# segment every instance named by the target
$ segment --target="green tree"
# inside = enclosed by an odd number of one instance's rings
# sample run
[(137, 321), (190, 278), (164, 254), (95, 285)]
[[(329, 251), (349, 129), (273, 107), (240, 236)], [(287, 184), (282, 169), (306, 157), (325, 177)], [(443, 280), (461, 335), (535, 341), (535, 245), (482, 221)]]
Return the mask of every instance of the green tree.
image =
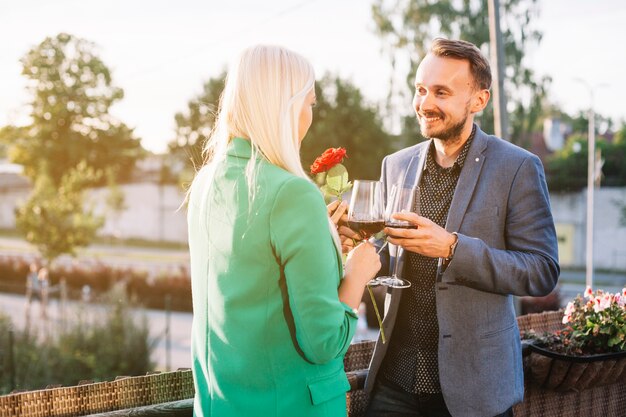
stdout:
[(365, 101), (359, 89), (348, 81), (326, 74), (316, 85), (317, 106), (314, 110), (314, 116), (313, 123), (307, 135), (302, 143), (301, 152), (301, 157), (303, 165), (308, 173), (310, 164), (328, 147), (344, 147), (347, 151), (348, 158), (343, 161), (349, 173), (351, 179), (378, 179), (380, 175), (380, 167), (383, 157), (399, 147), (394, 142), (394, 138), (384, 130), (377, 108)]
[(84, 206), (84, 190), (87, 184), (97, 182), (100, 175), (92, 168), (87, 166), (85, 162), (81, 162), (78, 166), (65, 173), (59, 184), (55, 185), (51, 177), (42, 173), (37, 179), (29, 199), (21, 206), (16, 209), (16, 226), (23, 234), (28, 242), (34, 245), (45, 259), (51, 264), (60, 254), (69, 254), (74, 255), (76, 248), (87, 246), (93, 239), (97, 231), (103, 224), (103, 218), (95, 215), (92, 209)]
[[(351, 178), (378, 178), (380, 171), (380, 163), (383, 157), (393, 149), (391, 137), (384, 131), (376, 108), (366, 103), (361, 93), (354, 85), (337, 77), (327, 75), (316, 84), (317, 105), (314, 111), (314, 120), (311, 128), (302, 144), (301, 158), (306, 171), (317, 156), (329, 147), (346, 147), (349, 158), (343, 162), (349, 170)], [(176, 138), (168, 145), (177, 162), (184, 164), (183, 177), (186, 182), (193, 177), (194, 167), (201, 166), (203, 160), (202, 149), (214, 125), (219, 99), (224, 86), (225, 73), (217, 77), (211, 79), (204, 84), (202, 93), (189, 102), (186, 112), (176, 114)]]
[(219, 98), (223, 90), (226, 73), (224, 72), (219, 76), (208, 80), (203, 86), (203, 92), (189, 101), (185, 112), (176, 113), (175, 118), (176, 126), (175, 137), (168, 145), (170, 153), (173, 157), (174, 163), (182, 166), (182, 170), (174, 166), (168, 169), (182, 172), (178, 180), (190, 181), (195, 173), (196, 168), (200, 167), (204, 160), (202, 150), (213, 128), (218, 109)]
[(28, 89), (32, 97), (30, 103), (30, 124), (22, 127), (11, 126), (2, 130), (2, 138), (9, 147), (9, 157), (13, 162), (23, 165), (25, 174), (34, 182), (41, 174), (48, 175), (53, 185), (59, 185), (64, 175), (84, 161), (88, 166), (97, 169), (112, 168), (119, 173), (121, 179), (128, 178), (136, 160), (144, 154), (138, 139), (134, 138), (132, 130), (109, 114), (109, 107), (124, 97), (122, 89), (113, 85), (109, 69), (97, 55), (93, 44), (65, 33), (61, 33), (55, 37), (49, 37), (28, 52), (21, 60), (23, 67), (22, 73), (28, 80)]
[[(571, 192), (581, 190), (587, 186), (588, 139), (586, 134), (574, 134), (569, 137), (565, 147), (550, 157), (547, 164), (547, 182), (551, 191), (560, 192)], [(616, 133), (612, 142), (601, 136), (596, 138), (596, 149), (600, 150), (604, 163), (602, 167), (602, 177), (601, 184), (605, 186), (626, 186), (626, 140), (622, 139), (626, 136), (626, 126)]]
[[(474, 43), (488, 56), (489, 46), (489, 33), (487, 0), (442, 1), (420, 0), (376, 0), (372, 8), (373, 18), (377, 32), (390, 56), (394, 67), (398, 67), (404, 56), (408, 59), (410, 70), (406, 77), (408, 87), (400, 85), (400, 93), (413, 92), (413, 79), (419, 60), (424, 57), (433, 38), (441, 36), (461, 39)], [(523, 146), (529, 144), (530, 135), (537, 127), (547, 87), (550, 81), (548, 77), (538, 79), (531, 69), (527, 67), (524, 61), (525, 50), (531, 45), (541, 41), (541, 33), (530, 24), (538, 11), (537, 0), (524, 1), (520, 0), (501, 0), (502, 12), (501, 17), (505, 59), (505, 86), (510, 111), (511, 141)], [(475, 119), (488, 132), (493, 131), (493, 109), (491, 104)], [(403, 121), (403, 136), (415, 136), (419, 134), (419, 129), (414, 117), (410, 116)], [(398, 86), (392, 81), (392, 89), (397, 90)]]

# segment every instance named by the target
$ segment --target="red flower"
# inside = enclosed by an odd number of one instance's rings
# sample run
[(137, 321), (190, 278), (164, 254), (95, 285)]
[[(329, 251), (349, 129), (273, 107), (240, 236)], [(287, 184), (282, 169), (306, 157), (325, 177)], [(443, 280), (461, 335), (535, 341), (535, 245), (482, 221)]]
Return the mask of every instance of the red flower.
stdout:
[(343, 158), (346, 157), (346, 150), (343, 148), (328, 148), (322, 155), (315, 159), (314, 163), (310, 166), (311, 174), (317, 174), (322, 172), (326, 172), (336, 165), (342, 162)]

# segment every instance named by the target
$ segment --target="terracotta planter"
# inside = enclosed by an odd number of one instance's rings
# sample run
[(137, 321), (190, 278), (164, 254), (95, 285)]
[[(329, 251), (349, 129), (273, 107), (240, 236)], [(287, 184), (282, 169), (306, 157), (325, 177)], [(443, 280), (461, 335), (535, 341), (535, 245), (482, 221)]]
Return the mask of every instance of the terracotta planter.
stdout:
[(573, 356), (557, 353), (532, 344), (530, 346), (531, 353), (527, 359), (527, 364), (530, 369), (530, 376), (533, 382), (543, 388), (559, 391), (581, 391), (587, 388), (596, 387), (626, 381), (626, 351), (622, 352), (585, 356)]

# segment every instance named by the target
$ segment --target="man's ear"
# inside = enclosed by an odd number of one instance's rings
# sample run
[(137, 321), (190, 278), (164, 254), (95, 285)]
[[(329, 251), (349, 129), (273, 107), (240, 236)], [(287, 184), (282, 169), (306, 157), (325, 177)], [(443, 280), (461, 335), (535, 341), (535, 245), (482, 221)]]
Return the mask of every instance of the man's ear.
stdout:
[(482, 89), (474, 93), (474, 96), (472, 100), (471, 111), (473, 113), (477, 113), (483, 110), (487, 106), (490, 96), (490, 91), (486, 89)]

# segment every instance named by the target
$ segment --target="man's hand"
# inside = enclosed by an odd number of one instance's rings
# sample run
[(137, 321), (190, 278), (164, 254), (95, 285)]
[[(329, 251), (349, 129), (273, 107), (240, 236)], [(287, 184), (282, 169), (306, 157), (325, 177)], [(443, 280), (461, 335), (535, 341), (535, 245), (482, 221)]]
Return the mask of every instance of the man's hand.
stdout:
[(385, 228), (384, 232), (388, 235), (387, 239), (389, 243), (401, 246), (406, 250), (428, 257), (435, 258), (444, 258), (449, 256), (450, 248), (455, 241), (455, 236), (427, 218), (409, 212), (395, 213), (392, 218), (399, 220), (407, 221), (416, 227), (415, 229)]
[(340, 202), (336, 200), (327, 205), (328, 215), (337, 227), (342, 247), (342, 253), (348, 253), (363, 239), (360, 235), (345, 225), (347, 222), (347, 211), (348, 205), (344, 202)]

